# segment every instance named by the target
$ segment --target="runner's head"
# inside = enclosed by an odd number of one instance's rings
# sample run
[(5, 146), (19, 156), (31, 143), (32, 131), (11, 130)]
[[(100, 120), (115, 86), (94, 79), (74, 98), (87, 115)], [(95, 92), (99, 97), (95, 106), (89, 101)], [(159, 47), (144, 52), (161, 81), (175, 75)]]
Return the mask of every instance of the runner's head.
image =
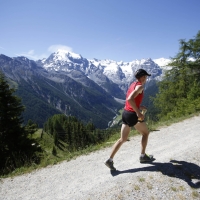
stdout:
[(151, 74), (149, 74), (143, 69), (139, 69), (135, 72), (135, 76), (137, 80), (138, 79), (144, 76), (151, 76)]

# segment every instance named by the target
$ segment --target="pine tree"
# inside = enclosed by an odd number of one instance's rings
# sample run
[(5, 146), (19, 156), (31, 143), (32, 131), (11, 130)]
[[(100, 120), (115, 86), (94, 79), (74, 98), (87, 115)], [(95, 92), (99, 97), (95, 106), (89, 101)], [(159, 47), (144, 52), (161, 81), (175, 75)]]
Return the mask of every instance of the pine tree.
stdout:
[(0, 174), (4, 174), (8, 173), (17, 168), (24, 165), (25, 163), (38, 162), (41, 160), (35, 153), (40, 149), (35, 149), (31, 144), (36, 141), (28, 138), (28, 134), (22, 125), (23, 121), (21, 115), (25, 107), (21, 104), (21, 100), (18, 97), (14, 95), (15, 90), (10, 88), (9, 89), (9, 85), (5, 79), (4, 75), (0, 71)]
[(17, 149), (19, 144), (25, 135), (25, 133), (21, 125), (23, 121), (21, 115), (22, 111), (23, 112), (24, 108), (21, 104), (21, 100), (17, 97), (12, 94), (16, 91), (14, 89), (10, 89), (8, 84), (3, 74), (1, 72), (0, 74), (0, 142), (1, 140), (0, 146), (0, 150), (1, 152), (8, 151), (12, 151)]
[(173, 58), (171, 63), (169, 63), (169, 66), (172, 66), (172, 69), (168, 71), (165, 75), (163, 80), (159, 84), (159, 91), (154, 101), (155, 105), (160, 109), (160, 113), (159, 117), (162, 118), (181, 117), (179, 116), (190, 114), (199, 110), (200, 106), (199, 107), (200, 101), (200, 30), (194, 39), (188, 40), (190, 41), (180, 40), (180, 46), (179, 53)]
[(28, 134), (31, 134), (31, 136), (32, 138), (32, 134), (35, 133), (37, 131), (38, 127), (39, 126), (35, 123), (30, 119), (29, 118), (27, 125), (26, 123), (25, 129)]

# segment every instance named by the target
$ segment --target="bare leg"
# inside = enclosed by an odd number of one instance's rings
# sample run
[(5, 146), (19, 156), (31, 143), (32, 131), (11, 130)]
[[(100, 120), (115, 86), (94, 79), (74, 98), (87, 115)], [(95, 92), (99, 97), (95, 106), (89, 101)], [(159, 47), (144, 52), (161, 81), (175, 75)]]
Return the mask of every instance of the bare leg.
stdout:
[(149, 132), (147, 126), (145, 122), (141, 122), (143, 123), (138, 123), (134, 126), (136, 130), (137, 130), (142, 134), (141, 147), (141, 154), (145, 154), (145, 152), (148, 141)]
[(123, 124), (122, 123), (121, 132), (121, 138), (114, 144), (110, 157), (110, 158), (114, 159), (113, 158), (123, 143), (126, 142), (131, 129), (132, 128), (127, 125)]

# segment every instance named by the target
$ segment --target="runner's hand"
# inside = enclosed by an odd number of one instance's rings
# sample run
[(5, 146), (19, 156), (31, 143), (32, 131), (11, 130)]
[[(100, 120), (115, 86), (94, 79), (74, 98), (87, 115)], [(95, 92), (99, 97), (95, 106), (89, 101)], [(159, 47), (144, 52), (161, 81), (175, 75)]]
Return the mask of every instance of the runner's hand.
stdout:
[(143, 114), (139, 112), (138, 114), (137, 112), (138, 119), (143, 120), (144, 120), (144, 115)]

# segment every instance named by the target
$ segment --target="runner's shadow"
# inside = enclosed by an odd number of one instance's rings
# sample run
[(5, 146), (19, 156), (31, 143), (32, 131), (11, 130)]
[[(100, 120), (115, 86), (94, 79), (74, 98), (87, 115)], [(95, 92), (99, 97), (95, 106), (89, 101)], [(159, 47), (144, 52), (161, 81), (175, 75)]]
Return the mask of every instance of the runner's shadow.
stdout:
[[(200, 168), (198, 165), (184, 161), (171, 160), (169, 163), (164, 163), (154, 162), (150, 163), (152, 166), (143, 167), (139, 168), (125, 170), (121, 171), (117, 170), (115, 171), (111, 171), (112, 176), (116, 176), (125, 173), (134, 173), (144, 171), (160, 172), (164, 175), (171, 177), (178, 178), (184, 180), (190, 187), (195, 188), (200, 188)], [(194, 180), (193, 179), (198, 182), (193, 182)]]

